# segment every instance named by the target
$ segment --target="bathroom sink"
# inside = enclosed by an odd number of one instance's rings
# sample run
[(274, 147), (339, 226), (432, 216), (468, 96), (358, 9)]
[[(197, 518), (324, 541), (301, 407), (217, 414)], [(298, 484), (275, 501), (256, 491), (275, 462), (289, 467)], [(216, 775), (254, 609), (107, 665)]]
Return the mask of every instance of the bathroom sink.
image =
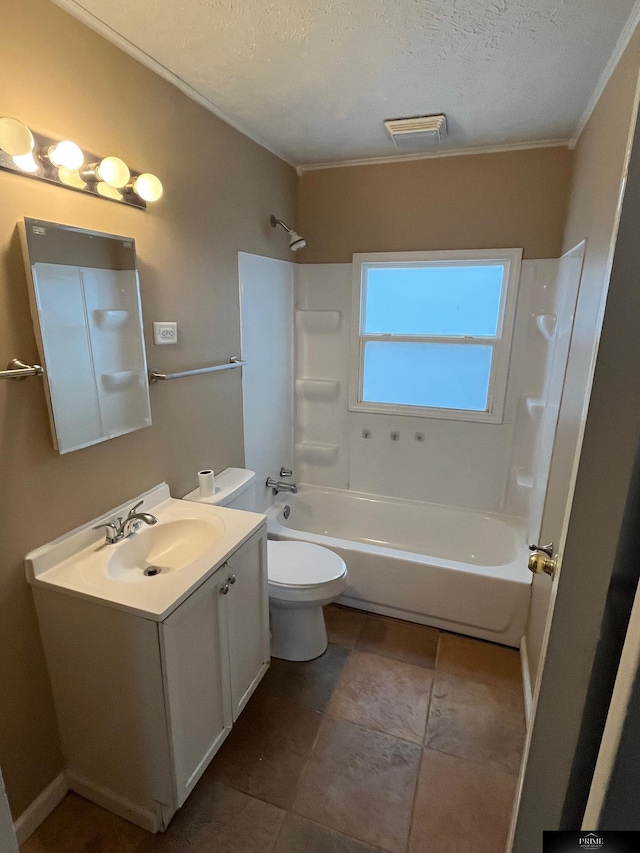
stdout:
[[(265, 515), (172, 498), (167, 485), (163, 483), (55, 540), (29, 553), (26, 558), (26, 577), (33, 586), (81, 596), (161, 622), (216, 571), (236, 549), (266, 523)], [(125, 539), (112, 544), (105, 541), (104, 524), (117, 524), (120, 517), (126, 517), (132, 506), (141, 505), (141, 511), (157, 517), (157, 524), (145, 525)]]
[(221, 519), (214, 517), (209, 521), (198, 519), (184, 519), (161, 522), (155, 526), (143, 528), (115, 546), (106, 566), (106, 571), (111, 578), (127, 582), (146, 580), (175, 571), (190, 565), (204, 554), (224, 536), (226, 525)]

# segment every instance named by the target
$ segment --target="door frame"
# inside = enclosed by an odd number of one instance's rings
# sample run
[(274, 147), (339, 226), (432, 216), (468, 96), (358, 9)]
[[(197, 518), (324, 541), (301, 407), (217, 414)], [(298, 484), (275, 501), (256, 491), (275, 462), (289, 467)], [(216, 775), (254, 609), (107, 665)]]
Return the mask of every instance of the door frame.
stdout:
[(640, 312), (636, 297), (640, 250), (637, 238), (638, 209), (640, 205), (640, 131), (633, 116), (635, 147), (632, 155), (633, 131), (628, 142), (625, 195), (618, 208), (617, 220), (605, 269), (599, 324), (601, 330), (597, 358), (591, 368), (592, 385), (584, 404), (588, 412), (574, 472), (576, 476), (571, 509), (564, 521), (566, 540), (544, 664), (535, 688), (533, 725), (529, 728), (507, 850), (511, 853), (531, 853), (542, 842), (542, 830), (559, 830), (592, 669), (640, 437), (640, 339), (636, 327)]
[(623, 731), (627, 710), (632, 693), (637, 672), (640, 668), (640, 585), (636, 591), (628, 628), (602, 739), (582, 825), (583, 830), (590, 831), (597, 828), (614, 766)]

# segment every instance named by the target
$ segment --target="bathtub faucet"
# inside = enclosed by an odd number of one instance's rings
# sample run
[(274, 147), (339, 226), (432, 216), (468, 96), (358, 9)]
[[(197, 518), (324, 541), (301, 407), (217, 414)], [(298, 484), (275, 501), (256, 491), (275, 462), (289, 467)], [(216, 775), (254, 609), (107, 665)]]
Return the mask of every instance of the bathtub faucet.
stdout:
[(269, 477), (266, 481), (266, 487), (271, 488), (273, 495), (277, 495), (280, 492), (286, 492), (294, 494), (297, 494), (298, 490), (296, 483), (288, 483), (281, 480), (276, 480), (275, 478)]

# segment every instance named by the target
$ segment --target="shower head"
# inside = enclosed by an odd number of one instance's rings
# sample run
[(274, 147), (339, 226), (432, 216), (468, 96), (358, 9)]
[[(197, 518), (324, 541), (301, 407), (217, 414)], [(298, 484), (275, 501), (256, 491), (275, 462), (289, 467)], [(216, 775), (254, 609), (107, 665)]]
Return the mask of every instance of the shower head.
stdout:
[(279, 225), (288, 233), (289, 239), (289, 243), (291, 251), (297, 251), (304, 248), (306, 245), (306, 240), (303, 238), (296, 232), (288, 227), (282, 220), (278, 219), (272, 214), (270, 218), (270, 223), (273, 228), (275, 228)]
[(297, 251), (306, 247), (306, 240), (294, 231), (289, 232), (290, 243), (290, 247), (291, 251)]

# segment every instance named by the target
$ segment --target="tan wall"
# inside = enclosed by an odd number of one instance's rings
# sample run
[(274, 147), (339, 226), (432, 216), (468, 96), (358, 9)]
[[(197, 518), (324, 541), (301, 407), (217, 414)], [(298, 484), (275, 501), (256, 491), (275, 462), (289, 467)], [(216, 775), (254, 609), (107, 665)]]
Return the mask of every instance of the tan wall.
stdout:
[[(0, 30), (0, 114), (17, 116), (41, 132), (72, 138), (87, 149), (104, 155), (118, 153), (135, 169), (156, 172), (165, 184), (165, 199), (146, 213), (0, 171), (0, 365), (16, 355), (28, 360), (37, 358), (16, 223), (24, 215), (135, 237), (138, 249), (143, 307), (150, 365), (160, 368), (195, 366), (222, 361), (239, 352), (237, 250), (291, 259), (284, 235), (271, 230), (267, 219), (272, 211), (288, 222), (296, 222), (296, 176), (294, 170), (189, 100), (184, 95), (46, 0), (25, 0), (4, 5)], [(153, 427), (62, 457), (53, 451), (41, 379), (0, 383), (0, 761), (14, 814), (19, 815), (63, 767), (51, 698), (30, 591), (24, 579), (23, 556), (30, 550), (165, 479), (177, 496), (195, 487), (197, 469), (243, 463), (240, 370), (168, 383), (151, 388)], [(180, 341), (177, 347), (154, 348), (149, 336), (152, 320), (178, 320)]]
[(619, 210), (620, 194), (630, 133), (630, 127), (638, 83), (638, 75), (640, 60), (640, 30), (637, 30), (595, 108), (580, 138), (575, 150), (574, 173), (563, 241), (563, 251), (567, 251), (587, 236), (589, 240), (585, 257), (584, 274), (585, 283), (595, 282), (595, 286), (601, 287), (603, 272), (608, 263)]
[(304, 173), (300, 180), (299, 203), (299, 232), (308, 240), (308, 247), (300, 253), (299, 260), (304, 263), (351, 262), (353, 252), (368, 252), (523, 247), (525, 259), (559, 257), (571, 179), (572, 151), (559, 147), (502, 153), (436, 158), (385, 164), (323, 169)]

